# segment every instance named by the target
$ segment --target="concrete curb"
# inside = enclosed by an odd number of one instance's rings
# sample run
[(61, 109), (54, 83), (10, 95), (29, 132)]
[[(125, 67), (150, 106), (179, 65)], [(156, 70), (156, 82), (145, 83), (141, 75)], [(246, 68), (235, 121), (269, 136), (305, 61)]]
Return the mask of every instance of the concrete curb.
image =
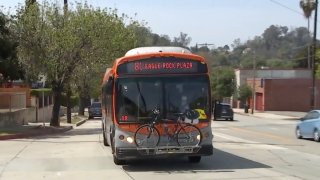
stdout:
[(300, 120), (300, 118), (298, 117), (294, 117), (290, 118), (284, 118), (284, 120)]
[(33, 132), (17, 134), (8, 135), (0, 136), (0, 140), (18, 139), (27, 138), (37, 136), (48, 135), (52, 134), (63, 133), (72, 129), (74, 128), (71, 126), (66, 126), (65, 128), (61, 128), (51, 129), (48, 131), (37, 132)]
[(76, 127), (81, 125), (85, 123), (87, 120), (88, 119), (83, 119), (85, 120), (82, 120), (76, 123), (75, 125)]

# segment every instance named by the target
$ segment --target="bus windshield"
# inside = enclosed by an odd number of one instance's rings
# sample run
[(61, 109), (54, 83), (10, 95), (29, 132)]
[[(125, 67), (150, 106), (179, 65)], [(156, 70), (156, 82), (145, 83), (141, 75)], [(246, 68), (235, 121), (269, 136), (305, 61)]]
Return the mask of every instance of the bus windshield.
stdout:
[(209, 90), (209, 78), (203, 75), (193, 76), (147, 77), (135, 77), (119, 78), (116, 85), (117, 89), (116, 104), (116, 114), (117, 120), (121, 123), (127, 123), (131, 122), (135, 123), (145, 121), (150, 121), (152, 116), (152, 110), (156, 108), (160, 108), (160, 117), (163, 119), (169, 119), (174, 120), (178, 117), (177, 114), (182, 113), (189, 109), (196, 109), (206, 114), (201, 118), (204, 120), (209, 120), (205, 118), (209, 116), (210, 111)]

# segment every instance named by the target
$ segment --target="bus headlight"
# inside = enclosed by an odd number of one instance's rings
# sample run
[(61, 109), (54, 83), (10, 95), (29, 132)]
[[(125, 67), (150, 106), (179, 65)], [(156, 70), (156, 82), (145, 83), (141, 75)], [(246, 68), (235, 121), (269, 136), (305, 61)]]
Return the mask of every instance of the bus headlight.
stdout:
[(200, 142), (201, 136), (202, 135), (197, 135), (196, 139), (197, 137), (197, 141), (198, 139)]
[(127, 142), (132, 143), (134, 142), (133, 138), (129, 136), (129, 137), (126, 138)]

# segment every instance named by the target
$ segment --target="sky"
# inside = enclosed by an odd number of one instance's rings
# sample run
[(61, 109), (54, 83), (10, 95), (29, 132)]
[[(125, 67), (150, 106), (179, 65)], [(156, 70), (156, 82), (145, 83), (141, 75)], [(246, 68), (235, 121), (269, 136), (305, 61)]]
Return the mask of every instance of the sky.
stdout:
[[(152, 32), (161, 35), (167, 35), (172, 39), (179, 36), (180, 32), (186, 33), (192, 40), (190, 45), (209, 43), (207, 44), (214, 44), (214, 47), (227, 45), (231, 45), (235, 39), (240, 38), (241, 42), (245, 42), (250, 39), (262, 35), (265, 29), (271, 25), (286, 26), (290, 29), (301, 27), (307, 27), (308, 24), (299, 5), (300, 0), (86, 0), (87, 3), (96, 7), (117, 9), (119, 14), (123, 13), (139, 21), (146, 21)], [(0, 0), (0, 7), (7, 9), (16, 7), (19, 3), (23, 4), (26, 0)], [(313, 15), (310, 21), (310, 30), (313, 31)], [(85, 2), (85, 0), (69, 0), (69, 3), (76, 2)], [(48, 0), (51, 1), (57, 1), (62, 4), (64, 0)], [(37, 1), (42, 3), (42, 0)]]

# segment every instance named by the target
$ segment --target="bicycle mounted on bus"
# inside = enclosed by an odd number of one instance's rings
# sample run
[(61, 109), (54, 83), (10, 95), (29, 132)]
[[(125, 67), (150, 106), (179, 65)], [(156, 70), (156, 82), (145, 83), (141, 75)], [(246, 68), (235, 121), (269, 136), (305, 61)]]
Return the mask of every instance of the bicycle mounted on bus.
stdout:
[[(168, 139), (175, 140), (178, 146), (184, 146), (197, 147), (201, 143), (202, 137), (201, 131), (195, 126), (191, 123), (199, 117), (199, 113), (194, 110), (188, 110), (184, 113), (174, 113), (178, 116), (177, 120), (160, 119), (160, 110), (156, 108), (152, 112), (152, 120), (147, 123), (143, 124), (139, 126), (134, 135), (134, 139), (135, 143), (138, 148), (155, 148), (159, 145), (161, 133), (160, 132), (156, 125), (159, 124), (163, 127), (165, 135), (168, 135)], [(173, 133), (169, 133), (169, 131), (166, 123), (173, 123), (174, 128)]]

